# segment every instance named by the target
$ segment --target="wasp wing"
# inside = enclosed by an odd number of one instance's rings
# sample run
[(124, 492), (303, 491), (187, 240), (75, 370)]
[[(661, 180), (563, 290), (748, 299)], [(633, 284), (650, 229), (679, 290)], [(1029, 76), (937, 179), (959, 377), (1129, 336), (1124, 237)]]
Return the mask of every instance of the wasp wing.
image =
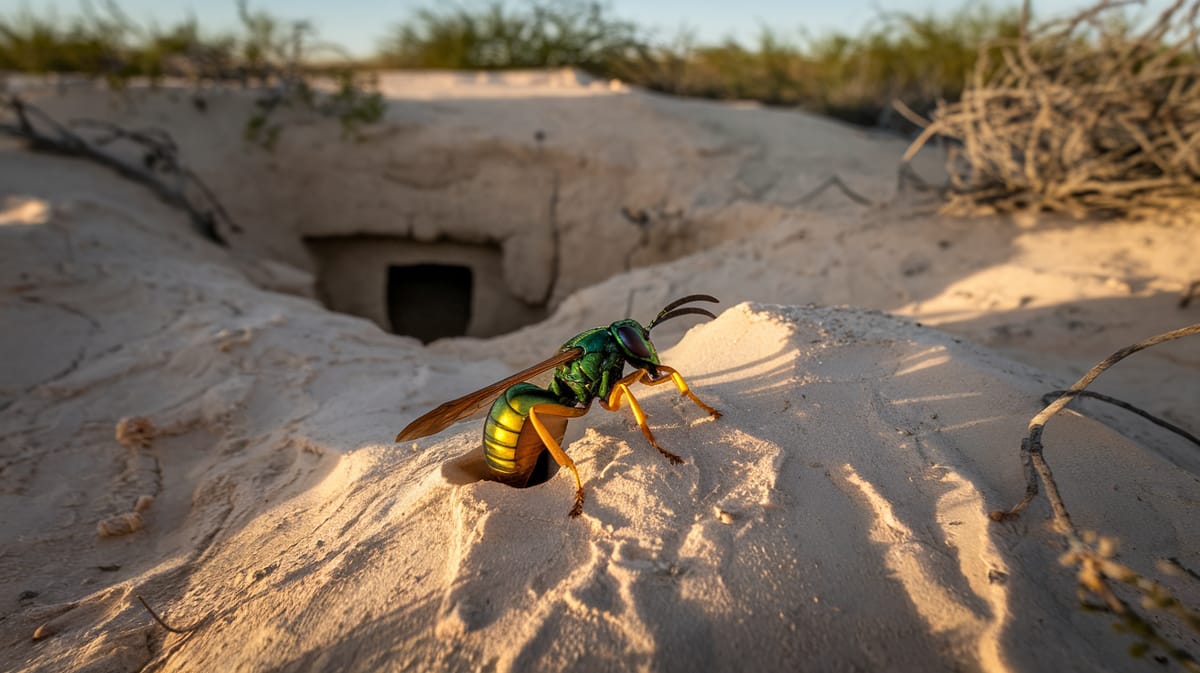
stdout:
[(399, 442), (427, 436), (439, 432), (459, 419), (473, 414), (492, 402), (503, 391), (516, 383), (524, 381), (545, 371), (579, 358), (585, 352), (579, 347), (574, 347), (558, 353), (552, 357), (482, 389), (443, 404), (413, 421), (398, 434), (395, 441)]

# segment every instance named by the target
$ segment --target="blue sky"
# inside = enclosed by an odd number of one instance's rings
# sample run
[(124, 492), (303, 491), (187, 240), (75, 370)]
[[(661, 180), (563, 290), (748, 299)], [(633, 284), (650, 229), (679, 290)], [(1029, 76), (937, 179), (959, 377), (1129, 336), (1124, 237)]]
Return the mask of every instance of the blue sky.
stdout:
[[(969, 0), (746, 0), (711, 2), (700, 0), (657, 0), (653, 2), (614, 0), (609, 3), (614, 15), (659, 31), (661, 37), (675, 36), (684, 25), (694, 31), (701, 42), (714, 42), (729, 36), (743, 40), (752, 40), (763, 24), (786, 34), (799, 35), (801, 30), (816, 34), (836, 30), (855, 33), (880, 11), (926, 12), (949, 13), (973, 3)], [(448, 4), (429, 0), (251, 0), (251, 9), (262, 9), (283, 18), (313, 20), (321, 38), (340, 44), (360, 56), (371, 52), (388, 27), (400, 21), (415, 9)], [(117, 0), (119, 6), (135, 19), (169, 24), (192, 13), (198, 17), (202, 26), (216, 32), (237, 26), (235, 0)], [(8, 15), (23, 8), (32, 8), (40, 15), (53, 8), (59, 17), (77, 14), (82, 4), (76, 0), (0, 0), (0, 14)], [(1033, 7), (1039, 17), (1049, 17), (1093, 4), (1090, 0), (1034, 0)], [(1019, 0), (993, 0), (987, 4), (995, 8), (1019, 6)], [(466, 6), (485, 5), (485, 1), (467, 1)], [(94, 0), (93, 6), (102, 7), (102, 0)], [(1163, 0), (1152, 0), (1151, 5), (1161, 5)], [(510, 6), (521, 6), (519, 2), (509, 2)]]

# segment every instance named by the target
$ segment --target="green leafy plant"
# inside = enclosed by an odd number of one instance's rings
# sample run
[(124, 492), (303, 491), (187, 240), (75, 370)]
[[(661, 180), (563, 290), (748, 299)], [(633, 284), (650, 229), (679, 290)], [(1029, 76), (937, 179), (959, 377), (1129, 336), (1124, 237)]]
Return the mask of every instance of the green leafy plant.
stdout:
[(699, 45), (690, 33), (665, 42), (614, 16), (605, 4), (575, 1), (551, 2), (537, 0), (514, 6), (498, 1), (485, 5), (419, 9), (381, 42), (376, 62), (380, 67), (470, 69), (493, 69), (573, 66), (601, 77), (615, 77), (650, 89), (679, 95), (723, 99), (751, 99), (777, 105), (797, 106), (862, 124), (912, 128), (893, 112), (892, 100), (901, 99), (920, 112), (931, 112), (940, 100), (958, 98), (973, 68), (981, 41), (1017, 35), (1019, 12), (997, 12), (984, 5), (969, 5), (950, 15), (881, 14), (859, 36), (840, 33), (809, 37), (798, 31), (794, 37), (765, 25), (750, 48), (730, 39), (717, 45)]
[(463, 69), (496, 69), (575, 66), (600, 75), (611, 75), (648, 47), (642, 31), (630, 22), (612, 18), (606, 5), (576, 0), (553, 2), (534, 0), (518, 8), (510, 8), (499, 0), (473, 10), (463, 5), (434, 9), (420, 9), (408, 20), (396, 26), (380, 44), (376, 62), (383, 67)]

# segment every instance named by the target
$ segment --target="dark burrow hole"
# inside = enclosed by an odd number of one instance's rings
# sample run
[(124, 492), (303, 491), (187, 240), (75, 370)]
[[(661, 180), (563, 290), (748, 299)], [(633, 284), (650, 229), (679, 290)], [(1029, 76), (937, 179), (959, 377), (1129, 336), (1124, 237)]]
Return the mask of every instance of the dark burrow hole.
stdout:
[(413, 336), (425, 343), (444, 337), (465, 335), (471, 316), (472, 288), (472, 270), (466, 266), (441, 264), (415, 264), (411, 265), (392, 265), (387, 268), (386, 283), (386, 299), (388, 319), (393, 333)]
[(490, 472), (486, 465), (482, 445), (477, 449), (443, 463), (442, 473), (447, 482), (456, 485), (464, 485), (483, 480), (489, 480), (515, 488), (526, 488), (542, 484), (548, 481), (560, 471), (560, 467), (548, 450), (543, 450), (539, 455), (526, 483), (518, 483), (514, 479), (498, 476)]
[(552, 456), (549, 450), (543, 450), (539, 456), (536, 464), (527, 482), (519, 488), (526, 488), (538, 485), (546, 482), (557, 474), (559, 466)]
[(426, 343), (440, 338), (465, 336), (485, 338), (510, 332), (543, 319), (547, 312), (544, 305), (531, 304), (510, 293), (505, 282), (500, 246), (461, 243), (456, 241), (418, 242), (404, 237), (371, 235), (309, 237), (304, 241), (316, 264), (318, 296), (330, 310), (366, 318), (392, 333), (415, 337)]

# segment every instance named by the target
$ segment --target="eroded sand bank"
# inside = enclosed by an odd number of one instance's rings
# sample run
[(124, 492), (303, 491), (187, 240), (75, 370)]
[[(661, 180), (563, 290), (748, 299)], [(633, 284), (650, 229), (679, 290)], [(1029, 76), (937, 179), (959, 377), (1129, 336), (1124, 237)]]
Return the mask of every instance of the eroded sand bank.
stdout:
[[(261, 255), (231, 254), (195, 238), (182, 217), (99, 167), (5, 147), (0, 157), (3, 352), (0, 496), (0, 659), (12, 670), (299, 670), (1049, 670), (1157, 670), (1160, 664), (1132, 659), (1108, 616), (1081, 612), (1042, 500), (1014, 523), (994, 524), (985, 512), (1010, 505), (1024, 490), (1017, 445), (1042, 393), (1068, 383), (1087, 364), (1136, 339), (1195, 320), (1195, 310), (1174, 306), (1186, 278), (1197, 276), (1195, 230), (1154, 223), (1024, 229), (1008, 223), (949, 221), (834, 203), (786, 209), (767, 195), (737, 208), (780, 213), (741, 233), (732, 204), (716, 209), (706, 249), (665, 252), (650, 265), (571, 292), (545, 322), (496, 339), (420, 343), (386, 334), (371, 322), (329, 312), (311, 298), (264, 289)], [(478, 419), (405, 445), (391, 444), (393, 433), (421, 412), (545, 357), (576, 331), (628, 315), (647, 321), (668, 299), (706, 291), (722, 298), (720, 319), (691, 327), (680, 319), (654, 333), (661, 353), (724, 418), (713, 420), (664, 387), (638, 389), (655, 434), (686, 461), (674, 467), (646, 445), (630, 416), (595, 410), (569, 427), (566, 440), (589, 494), (582, 518), (568, 520), (573, 485), (567, 473), (522, 491), (491, 482), (451, 483), (446, 467), (479, 446)], [(1196, 453), (1188, 443), (1093, 407), (1087, 417), (1068, 412), (1047, 431), (1047, 451), (1078, 526), (1118, 536), (1124, 562), (1149, 571), (1161, 557), (1200, 566)], [(1197, 415), (1197, 346), (1177, 344), (1105, 375), (1123, 396), (1185, 424)], [(744, 119), (723, 106), (640, 101), (627, 91), (619, 105), (695, 109), (696, 118)], [(133, 512), (140, 496), (153, 496), (131, 535), (101, 536), (97, 523)], [(163, 632), (133, 597), (141, 594), (174, 625), (203, 624), (185, 635)], [(1184, 577), (1165, 580), (1190, 605), (1200, 604), (1200, 591)], [(128, 416), (149, 419), (142, 436), (114, 435)], [(295, 246), (299, 234), (276, 222), (274, 232)], [(449, 92), (420, 105), (456, 104)], [(400, 100), (393, 115), (423, 110)]]

